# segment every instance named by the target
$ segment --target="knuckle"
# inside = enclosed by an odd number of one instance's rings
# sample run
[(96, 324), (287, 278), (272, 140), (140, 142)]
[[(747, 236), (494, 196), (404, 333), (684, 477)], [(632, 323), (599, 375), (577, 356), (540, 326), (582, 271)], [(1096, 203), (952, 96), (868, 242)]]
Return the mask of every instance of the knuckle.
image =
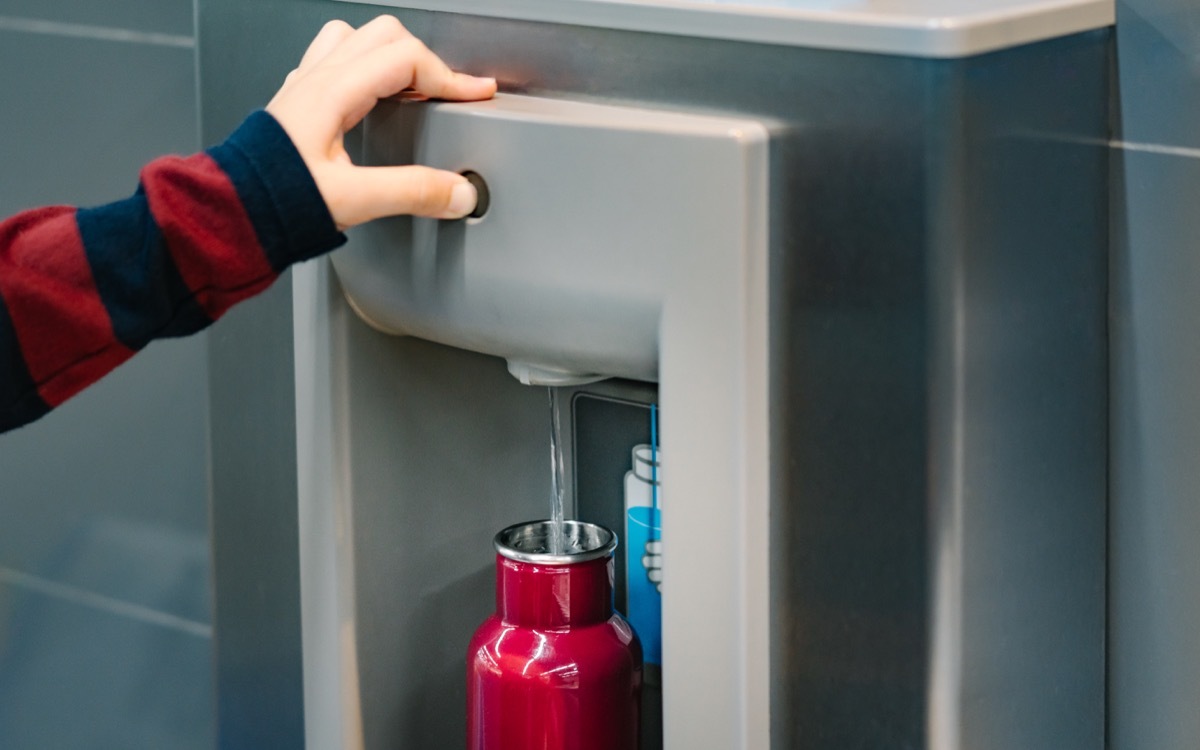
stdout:
[(406, 29), (403, 25), (395, 16), (384, 14), (375, 18), (370, 24), (392, 34), (399, 34), (406, 33)]
[(414, 56), (419, 56), (429, 53), (428, 48), (423, 41), (415, 37), (409, 37), (397, 42), (405, 52)]

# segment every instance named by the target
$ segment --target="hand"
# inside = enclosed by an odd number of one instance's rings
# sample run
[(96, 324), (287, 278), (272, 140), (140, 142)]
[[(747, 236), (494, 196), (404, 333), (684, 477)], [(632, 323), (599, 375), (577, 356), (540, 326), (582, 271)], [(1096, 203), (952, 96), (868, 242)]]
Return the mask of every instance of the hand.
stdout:
[(423, 97), (457, 100), (490, 99), (496, 92), (496, 80), (455, 73), (395, 18), (383, 15), (356, 30), (340, 20), (326, 24), (266, 109), (284, 128), (307, 165), (339, 229), (388, 215), (409, 214), (438, 218), (461, 218), (474, 210), (477, 198), (475, 190), (460, 174), (419, 166), (383, 167), (355, 167), (343, 145), (344, 134), (353, 127), (382, 99), (409, 89)]
[(657, 591), (661, 593), (662, 588), (663, 558), (662, 540), (655, 540), (646, 542), (645, 553), (642, 558), (642, 564), (646, 571), (647, 579), (655, 585)]

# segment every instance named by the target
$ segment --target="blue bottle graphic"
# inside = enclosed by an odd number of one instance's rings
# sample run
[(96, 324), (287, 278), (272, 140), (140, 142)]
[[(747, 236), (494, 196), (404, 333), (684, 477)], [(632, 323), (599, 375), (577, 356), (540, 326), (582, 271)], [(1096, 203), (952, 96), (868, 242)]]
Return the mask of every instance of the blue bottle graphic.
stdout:
[(662, 566), (660, 452), (655, 444), (641, 444), (632, 449), (632, 468), (625, 474), (625, 547), (626, 563), (627, 617), (642, 642), (645, 664), (661, 665), (661, 600)]

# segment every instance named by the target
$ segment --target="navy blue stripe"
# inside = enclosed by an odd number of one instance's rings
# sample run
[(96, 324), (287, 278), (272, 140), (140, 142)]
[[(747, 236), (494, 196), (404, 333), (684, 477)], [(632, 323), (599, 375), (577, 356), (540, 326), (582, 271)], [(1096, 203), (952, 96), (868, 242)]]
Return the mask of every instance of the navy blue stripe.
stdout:
[(4, 300), (0, 297), (0, 433), (35, 420), (48, 412), (50, 408), (40, 397), (24, 360), (17, 336)]
[(140, 190), (129, 199), (92, 209), (82, 209), (77, 212), (77, 222), (96, 288), (112, 323), (115, 336), (124, 346), (137, 351), (155, 338), (187, 335), (207, 327), (212, 321), (198, 304), (179, 272), (151, 212), (144, 191)]
[(271, 115), (259, 110), (249, 116), (225, 143), (208, 150), (208, 154), (231, 179), (253, 226), (260, 244), (273, 270), (279, 273), (292, 264), (322, 254), (343, 244), (347, 239), (337, 228), (307, 167), (284, 130)]

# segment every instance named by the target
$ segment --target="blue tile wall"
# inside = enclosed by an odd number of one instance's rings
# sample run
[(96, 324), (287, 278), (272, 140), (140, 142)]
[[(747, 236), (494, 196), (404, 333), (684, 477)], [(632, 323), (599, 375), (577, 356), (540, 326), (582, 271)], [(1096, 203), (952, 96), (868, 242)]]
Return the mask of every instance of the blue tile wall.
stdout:
[(0, 583), (0, 613), (5, 613), (0, 650), (0, 746), (9, 750), (125, 749), (202, 750), (211, 749), (212, 689), (204, 675), (210, 670), (210, 641), (201, 626), (122, 610), (117, 602), (110, 608), (85, 599), (81, 601)]
[[(124, 597), (183, 616), (208, 619), (210, 598), (207, 581), (207, 523), (205, 339), (157, 342), (107, 378), (34, 425), (0, 437), (0, 476), (4, 476), (0, 512), (0, 568), (13, 568), (108, 595)], [(188, 576), (190, 594), (164, 598), (121, 573), (147, 566), (165, 566)], [(196, 564), (197, 547), (204, 557)]]
[(130, 43), (0, 30), (0, 134), (0, 159), (5, 177), (0, 182), (0, 214), (6, 215), (18, 209), (54, 203), (96, 204), (124, 197), (135, 190), (140, 166), (158, 154), (193, 151), (198, 142), (193, 49), (161, 45)]
[(1117, 3), (1118, 81), (1115, 138), (1124, 145), (1114, 151), (1111, 326), (1112, 386), (1110, 504), (1108, 747), (1114, 750), (1192, 750), (1200, 746), (1200, 713), (1194, 709), (1200, 694), (1200, 462), (1196, 459), (1200, 441), (1200, 211), (1200, 11), (1195, 0), (1123, 0)]
[[(212, 668), (210, 552), (207, 515), (207, 337), (155, 343), (127, 364), (38, 423), (0, 437), (0, 749), (17, 750), (52, 748), (209, 748), (215, 745)], [(92, 205), (124, 197), (136, 188), (140, 166), (160, 154), (193, 152), (198, 148), (192, 0), (0, 0), (0, 218), (28, 207), (57, 203)]]
[[(96, 0), (92, 2), (85, 0), (4, 0), (0, 5), (0, 19), (42, 20), (62, 24), (94, 26), (191, 37), (193, 33), (193, 3), (179, 0)], [(66, 32), (70, 33), (70, 29), (60, 29)]]

